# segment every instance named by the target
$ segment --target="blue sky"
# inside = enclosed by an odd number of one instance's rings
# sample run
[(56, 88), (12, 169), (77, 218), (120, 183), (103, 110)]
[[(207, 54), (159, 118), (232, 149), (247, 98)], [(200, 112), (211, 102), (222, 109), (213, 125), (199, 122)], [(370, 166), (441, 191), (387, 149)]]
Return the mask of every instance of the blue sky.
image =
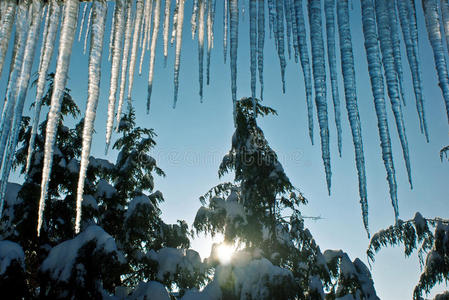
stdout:
[[(170, 223), (182, 218), (191, 224), (200, 205), (198, 197), (220, 182), (231, 180), (232, 176), (218, 179), (217, 170), (222, 157), (230, 148), (233, 129), (229, 65), (223, 63), (222, 7), (217, 0), (214, 48), (211, 61), (211, 85), (204, 90), (204, 104), (199, 101), (197, 41), (191, 39), (190, 26), (191, 1), (187, 1), (182, 50), (178, 106), (173, 110), (173, 65), (174, 47), (170, 48), (168, 64), (164, 69), (161, 38), (158, 43), (151, 111), (149, 115), (145, 113), (149, 56), (146, 56), (142, 76), (136, 75), (133, 101), (139, 126), (154, 128), (158, 135), (154, 156), (168, 177), (156, 179), (156, 188), (163, 192), (166, 202), (161, 206), (164, 220)], [(279, 62), (272, 40), (268, 39), (268, 25), (265, 52), (265, 83), (264, 104), (275, 108), (279, 115), (258, 121), (271, 145), (277, 152), (288, 176), (310, 202), (302, 208), (304, 215), (324, 217), (317, 221), (305, 221), (322, 249), (344, 249), (352, 258), (359, 257), (366, 262), (365, 252), (369, 242), (362, 223), (352, 141), (345, 105), (342, 78), (339, 78), (343, 134), (343, 157), (338, 157), (333, 109), (328, 81), (328, 101), (332, 172), (332, 194), (328, 197), (323, 168), (316, 115), (314, 110), (315, 146), (311, 145), (308, 135), (305, 95), (302, 73), (299, 65), (289, 59), (286, 71), (286, 93), (282, 94)], [(430, 143), (420, 134), (410, 74), (403, 47), (406, 105), (403, 110), (409, 143), (414, 189), (410, 190), (394, 121), (389, 104), (387, 104), (397, 179), (400, 215), (401, 219), (410, 219), (418, 210), (427, 218), (436, 217), (449, 218), (448, 188), (447, 181), (449, 163), (439, 161), (439, 150), (448, 143), (448, 122), (434, 67), (433, 55), (428, 42), (420, 5), (418, 15), (420, 50), (426, 113), (430, 134)], [(373, 233), (394, 223), (394, 215), (388, 193), (385, 170), (381, 157), (375, 112), (367, 70), (361, 23), (359, 2), (355, 1), (351, 16), (359, 108), (361, 119), (366, 163), (370, 229)], [(401, 247), (383, 249), (377, 256), (372, 271), (376, 289), (381, 299), (399, 299), (410, 298), (420, 272), (416, 254), (406, 260)], [(92, 155), (104, 158), (105, 131), (110, 65), (107, 61), (108, 30), (106, 34), (100, 99), (96, 118)], [(87, 95), (87, 56), (82, 54), (83, 44), (76, 41), (70, 67), (68, 87), (83, 112)], [(238, 70), (238, 98), (250, 95), (248, 14), (240, 19)], [(193, 241), (192, 245), (204, 257), (210, 250), (210, 239), (200, 238)], [(6, 68), (0, 82), (0, 92), (4, 93), (7, 79)], [(115, 162), (117, 153), (111, 150), (107, 158)], [(32, 101), (35, 89), (31, 88), (28, 101)], [(107, 28), (110, 28), (112, 10), (110, 8)], [(55, 68), (55, 58), (51, 70)], [(7, 65), (10, 60), (10, 50)]]

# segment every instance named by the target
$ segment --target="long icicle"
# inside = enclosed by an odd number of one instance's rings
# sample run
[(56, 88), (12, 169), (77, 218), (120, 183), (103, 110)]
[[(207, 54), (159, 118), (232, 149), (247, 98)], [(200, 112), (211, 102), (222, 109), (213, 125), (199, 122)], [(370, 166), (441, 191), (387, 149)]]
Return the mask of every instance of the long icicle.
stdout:
[(325, 170), (327, 187), (329, 195), (331, 190), (331, 170), (329, 144), (328, 113), (327, 110), (326, 87), (326, 77), (324, 51), (324, 46), (322, 30), (321, 9), (321, 0), (308, 0), (308, 7), (312, 54), (312, 62), (315, 92), (315, 101), (320, 130), (322, 157)]
[(83, 54), (86, 54), (87, 44), (88, 37), (90, 32), (91, 21), (92, 15), (92, 9), (90, 9), (87, 22), (85, 35), (84, 42)]
[(439, 14), (436, 0), (423, 0), (422, 2), (425, 18), (428, 35), (433, 51), (434, 56), (435, 64), (439, 80), (439, 85), (442, 91), (443, 96), (445, 103), (447, 116), (449, 122), (449, 82), (447, 66), (444, 50), (442, 39), (442, 35), (440, 22), (440, 18)]
[(352, 133), (355, 152), (356, 164), (358, 173), (360, 201), (361, 205), (364, 225), (369, 237), (368, 216), (368, 207), (366, 185), (365, 162), (364, 157), (362, 136), (360, 118), (358, 109), (355, 78), (354, 61), (352, 46), (352, 41), (349, 23), (348, 0), (337, 0), (337, 16), (339, 32), (341, 57), (341, 63), (344, 82), (345, 95), (347, 111)]
[[(110, 61), (112, 57), (114, 41), (115, 31), (116, 26), (115, 25), (115, 19), (113, 16), (112, 21), (110, 33), (109, 42), (109, 50), (108, 61)], [(114, 3), (114, 7), (113, 14), (111, 15), (115, 16), (116, 14), (115, 9), (116, 11), (116, 6)]]
[(287, 39), (287, 47), (288, 51), (289, 59), (291, 59), (291, 46), (292, 26), (292, 17), (291, 13), (292, 9), (292, 0), (284, 0), (284, 14), (286, 23)]
[(93, 2), (93, 19), (90, 44), (88, 75), (88, 95), (83, 130), (82, 150), (81, 155), (79, 178), (78, 182), (76, 206), (75, 233), (79, 233), (80, 229), (81, 216), (82, 212), (82, 203), (84, 191), (84, 187), (90, 152), (95, 121), (100, 89), (101, 69), (101, 62), (103, 50), (103, 44), (106, 18), (107, 14), (107, 4), (102, 0), (97, 0)]
[(228, 7), (229, 3), (227, 2), (230, 0), (223, 0), (224, 5), (223, 10), (223, 47), (224, 63), (226, 63), (227, 57), (227, 43), (228, 37), (227, 39), (228, 33), (228, 14), (229, 12)]
[(250, 31), (249, 29), (250, 45), (250, 63), (251, 85), (251, 93), (253, 105), (254, 115), (256, 115), (256, 97), (257, 63), (257, 6), (257, 0), (250, 0), (249, 7)]
[(263, 99), (264, 82), (263, 78), (264, 56), (265, 31), (265, 0), (258, 0), (258, 13), (257, 20), (258, 24), (257, 31), (257, 51), (258, 67), (260, 87), (260, 97), (262, 101)]
[(117, 27), (113, 30), (115, 32), (111, 66), (110, 89), (109, 93), (108, 110), (108, 116), (106, 130), (106, 153), (108, 150), (112, 133), (116, 100), (117, 87), (118, 83), (120, 62), (122, 47), (122, 42), (124, 26), (125, 4), (124, 0), (116, 0), (115, 15), (112, 17), (115, 19), (114, 24)]
[(118, 131), (121, 118), (123, 104), (124, 100), (126, 84), (127, 73), (128, 67), (129, 55), (131, 40), (134, 19), (132, 7), (133, 1), (128, 0), (126, 4), (126, 8), (127, 12), (125, 30), (123, 52), (122, 59), (121, 74), (120, 83), (119, 100), (118, 104), (116, 117), (117, 125), (116, 130)]
[(402, 63), (400, 43), (399, 29), (398, 18), (395, 1), (388, 1), (387, 6), (388, 4), (390, 32), (393, 48), (394, 61), (395, 69), (398, 79), (400, 96), (404, 105), (406, 104), (405, 97), (403, 89), (403, 76)]
[(387, 174), (387, 179), (389, 186), (389, 191), (391, 200), (395, 215), (396, 222), (399, 215), (397, 193), (397, 188), (390, 136), (388, 125), (384, 92), (384, 79), (382, 73), (382, 65), (380, 51), (378, 43), (378, 38), (374, 8), (372, 0), (362, 0), (361, 4), (362, 8), (362, 16), (363, 30), (365, 41), (365, 47), (369, 74), (371, 82), (372, 91), (378, 124), (378, 128), (381, 144), (382, 156)]
[(28, 30), (30, 25), (30, 21), (28, 17), (29, 9), (29, 1), (22, 1), (18, 7), (18, 18), (16, 24), (16, 33), (13, 54), (13, 59), (11, 63), (11, 70), (9, 76), (5, 99), (2, 113), (0, 121), (0, 166), (2, 166), (6, 148), (8, 141), (10, 138), (10, 134), (13, 118), (14, 108), (16, 104), (17, 84), (23, 62), (26, 45), (26, 41)]
[(49, 11), (50, 18), (49, 20), (47, 32), (45, 36), (45, 40), (43, 41), (41, 50), (42, 54), (42, 58), (38, 74), (38, 79), (37, 83), (35, 105), (34, 116), (28, 150), (27, 160), (25, 174), (28, 174), (34, 149), (35, 141), (39, 123), (42, 104), (42, 99), (46, 82), (47, 72), (53, 55), (60, 15), (61, 8), (58, 0), (53, 0), (50, 2)]
[(174, 101), (173, 106), (175, 109), (176, 105), (178, 96), (179, 82), (179, 76), (181, 52), (182, 40), (182, 34), (184, 14), (184, 8), (185, 0), (179, 0), (176, 29), (176, 41), (175, 54), (174, 77)]
[(410, 22), (409, 15), (409, 8), (405, 1), (397, 1), (399, 16), (400, 21), (402, 30), (403, 37), (406, 48), (407, 57), (412, 78), (416, 104), (420, 127), (421, 132), (424, 132), (427, 142), (429, 142), (429, 136), (427, 127), (427, 123), (425, 117), (425, 113), (423, 103), (423, 93), (421, 75), (421, 71), (420, 69), (416, 50), (417, 50), (412, 39)]
[(147, 114), (149, 113), (150, 109), (151, 98), (153, 83), (154, 73), (155, 55), (158, 36), (160, 24), (160, 0), (155, 0), (155, 5), (153, 21), (154, 22), (153, 27), (152, 38), (150, 52), (150, 56), (149, 75), (148, 84), (147, 107)]
[(192, 39), (192, 41), (195, 37), (198, 25), (198, 20), (199, 0), (194, 0), (192, 7), (191, 25)]
[(388, 93), (395, 118), (398, 134), (401, 142), (402, 150), (411, 189), (413, 187), (412, 182), (410, 162), (408, 145), (399, 93), (398, 82), (394, 62), (393, 47), (390, 32), (390, 28), (388, 18), (388, 9), (387, 2), (390, 0), (375, 0), (375, 6), (380, 45)]
[(176, 38), (177, 26), (178, 19), (179, 3), (180, 0), (176, 0), (175, 9), (174, 8), (173, 18), (173, 22), (171, 36), (170, 42), (172, 46)]
[(164, 58), (164, 65), (166, 65), (168, 53), (168, 43), (170, 20), (170, 14), (171, 0), (165, 0), (164, 20), (163, 37)]
[(0, 215), (2, 214), (4, 201), (6, 194), (6, 189), (14, 158), (16, 146), (17, 146), (23, 111), (23, 109), (29, 84), (29, 80), (31, 75), (31, 71), (34, 59), (38, 35), (40, 29), (42, 9), (42, 3), (38, 0), (33, 0), (30, 9), (31, 13), (29, 17), (31, 22), (27, 35), (22, 64), (19, 76), (17, 82), (15, 98), (15, 104), (11, 130), (9, 137), (9, 144), (4, 159), (1, 177), (0, 192), (0, 197), (1, 201), (0, 206)]
[(0, 78), (1, 78), (3, 66), (4, 61), (7, 49), (8, 49), (8, 45), (11, 35), (13, 25), (16, 13), (16, 9), (17, 5), (15, 0), (8, 0), (5, 8), (2, 12), (2, 23), (0, 27)]
[(85, 21), (85, 17), (86, 19), (88, 9), (91, 4), (89, 3), (85, 3), (84, 6), (82, 15), (80, 24), (79, 29), (78, 41), (81, 41), (82, 34)]
[(149, 38), (150, 40), (150, 32), (149, 32), (151, 25), (151, 20), (153, 0), (147, 0), (145, 7), (143, 32), (142, 33), (144, 37), (143, 40), (143, 44), (141, 50), (141, 54), (139, 66), (139, 75), (141, 75), (142, 71), (143, 62), (146, 50), (146, 45)]
[(342, 137), (341, 120), (340, 103), (338, 87), (337, 72), (336, 54), (335, 37), (335, 0), (325, 0), (324, 7), (325, 7), (326, 25), (327, 46), (328, 54), (328, 61), (330, 73), (332, 92), (333, 103), (334, 107), (335, 121), (337, 132), (337, 139), (338, 151), (341, 158), (342, 150)]
[(214, 32), (215, 14), (216, 0), (209, 0), (208, 5), (209, 7), (207, 27), (208, 35), (207, 60), (206, 83), (208, 86), (210, 83), (210, 70), (211, 52), (214, 45)]
[(46, 129), (46, 136), (44, 150), (44, 157), (42, 177), (40, 201), (39, 206), (37, 232), (39, 237), (41, 228), (43, 221), (43, 215), (47, 193), (53, 159), (53, 153), (57, 127), (61, 108), (62, 95), (66, 84), (73, 42), (75, 37), (79, 4), (79, 0), (65, 0), (64, 15), (60, 36), (59, 49), (56, 71), (54, 79), (54, 85)]
[(231, 84), (233, 107), (234, 120), (235, 122), (236, 114), (237, 92), (237, 60), (238, 38), (239, 11), (238, 0), (229, 0), (229, 6), (230, 28), (230, 57), (231, 79)]
[(285, 93), (285, 73), (286, 63), (285, 54), (284, 21), (284, 9), (283, 0), (276, 0), (276, 12), (275, 33), (274, 35), (276, 40), (277, 50), (280, 62), (281, 73), (282, 89), (283, 93)]
[(199, 0), (198, 23), (198, 57), (199, 79), (199, 90), (200, 100), (202, 103), (203, 97), (203, 75), (204, 47), (204, 28), (205, 6), (205, 2), (209, 0)]
[(138, 44), (139, 39), (142, 20), (143, 14), (144, 5), (143, 0), (136, 0), (136, 15), (133, 33), (133, 39), (130, 59), (128, 77), (128, 96), (127, 94), (128, 105), (131, 105), (131, 98), (134, 80), (134, 76), (137, 56)]
[(296, 25), (298, 29), (298, 34), (297, 38), (298, 42), (301, 65), (303, 72), (306, 95), (308, 122), (309, 135), (312, 145), (314, 144), (313, 137), (313, 113), (312, 90), (312, 82), (310, 65), (309, 58), (307, 41), (305, 25), (302, 0), (298, 0), (294, 2)]

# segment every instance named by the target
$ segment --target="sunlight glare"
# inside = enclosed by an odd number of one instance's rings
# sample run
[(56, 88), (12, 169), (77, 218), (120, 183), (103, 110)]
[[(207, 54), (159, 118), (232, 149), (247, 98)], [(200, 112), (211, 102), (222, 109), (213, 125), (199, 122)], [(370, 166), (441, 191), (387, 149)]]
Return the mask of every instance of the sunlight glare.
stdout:
[(231, 260), (232, 257), (234, 253), (234, 250), (232, 246), (228, 245), (223, 243), (217, 247), (217, 256), (221, 264), (228, 264)]

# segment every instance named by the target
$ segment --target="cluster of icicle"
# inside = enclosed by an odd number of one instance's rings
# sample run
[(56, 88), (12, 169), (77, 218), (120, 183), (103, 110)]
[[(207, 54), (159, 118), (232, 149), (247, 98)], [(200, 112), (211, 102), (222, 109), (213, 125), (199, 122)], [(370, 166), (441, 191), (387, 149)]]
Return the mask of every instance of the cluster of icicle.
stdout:
[[(2, 167), (0, 190), (1, 194), (0, 213), (3, 207), (6, 187), (14, 156), (23, 109), (29, 85), (31, 72), (40, 35), (41, 42), (34, 116), (25, 171), (29, 171), (38, 127), (46, 78), (54, 52), (54, 45), (58, 44), (56, 69), (46, 132), (38, 226), (40, 232), (52, 163), (54, 145), (62, 98), (67, 79), (72, 48), (78, 28), (78, 41), (84, 35), (84, 52), (89, 42), (88, 93), (83, 133), (82, 152), (77, 196), (76, 233), (80, 230), (81, 206), (99, 94), (105, 27), (108, 6), (105, 0), (82, 2), (78, 0), (2, 0), (0, 4), (0, 77), (9, 43), (13, 41), (13, 52), (0, 125), (0, 163)], [(310, 139), (313, 144), (313, 92), (315, 101), (327, 187), (331, 192), (331, 168), (329, 142), (328, 99), (332, 96), (339, 155), (342, 150), (340, 101), (338, 82), (336, 35), (338, 37), (346, 108), (353, 139), (359, 183), (359, 191), (364, 224), (368, 232), (368, 210), (362, 132), (358, 107), (348, 0), (249, 0), (249, 26), (251, 95), (255, 100), (257, 80), (260, 86), (259, 98), (263, 98), (263, 78), (265, 30), (269, 28), (269, 37), (274, 41), (280, 64), (282, 88), (285, 92), (285, 70), (288, 58), (300, 63), (303, 72)], [(361, 0), (361, 6), (364, 41), (383, 158), (396, 219), (399, 215), (395, 174), (386, 108), (386, 94), (391, 104), (410, 184), (412, 184), (409, 154), (402, 109), (405, 104), (401, 50), (401, 33), (411, 73), (420, 127), (428, 141), (418, 49), (418, 27), (414, 0)], [(111, 34), (109, 38), (110, 81), (106, 138), (106, 151), (110, 143), (114, 123), (119, 124), (126, 91), (127, 101), (130, 106), (136, 66), (141, 74), (146, 51), (150, 52), (149, 63), (147, 108), (149, 112), (154, 75), (157, 43), (161, 35), (164, 59), (167, 60), (169, 41), (174, 44), (174, 107), (177, 103), (185, 9), (185, 0), (115, 0), (113, 6)], [(229, 55), (233, 106), (237, 102), (237, 62), (239, 29), (246, 0), (192, 0), (191, 25), (192, 37), (198, 40), (199, 94), (203, 98), (205, 47), (206, 51), (206, 84), (210, 83), (210, 62), (214, 39), (216, 3), (222, 4), (223, 50), (225, 64)], [(434, 54), (435, 64), (449, 119), (449, 82), (443, 39), (449, 44), (449, 5), (447, 0), (421, 0), (428, 35)], [(329, 69), (331, 90), (328, 97), (326, 82), (326, 65)], [(307, 24), (310, 34), (307, 38)], [(56, 40), (58, 29), (60, 38)]]

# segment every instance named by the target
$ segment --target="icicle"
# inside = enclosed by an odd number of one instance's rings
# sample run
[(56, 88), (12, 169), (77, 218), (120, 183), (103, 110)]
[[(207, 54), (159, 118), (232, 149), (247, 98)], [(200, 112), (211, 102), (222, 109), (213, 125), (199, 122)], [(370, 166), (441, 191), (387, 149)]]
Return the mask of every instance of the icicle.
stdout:
[(129, 55), (131, 39), (134, 17), (133, 19), (132, 6), (133, 1), (127, 0), (126, 7), (127, 12), (125, 30), (124, 43), (123, 50), (121, 71), (120, 86), (119, 99), (116, 117), (117, 123), (116, 131), (117, 129), (117, 132), (119, 128), (118, 124), (120, 123), (123, 103), (124, 99), (126, 82), (126, 74), (127, 72)]
[(363, 222), (366, 230), (369, 236), (368, 219), (368, 207), (366, 185), (365, 162), (364, 158), (363, 145), (360, 119), (358, 109), (355, 77), (354, 62), (352, 46), (352, 41), (349, 23), (348, 0), (337, 0), (337, 15), (340, 41), (341, 61), (344, 85), (347, 111), (352, 133), (355, 151), (356, 165), (358, 173), (360, 202), (362, 208)]
[(198, 52), (199, 80), (199, 90), (200, 100), (202, 103), (203, 95), (203, 64), (204, 58), (203, 60), (204, 54), (204, 27), (205, 5), (205, 1), (209, 1), (207, 0), (199, 0), (199, 17), (198, 22), (199, 20), (198, 29)]
[(215, 16), (215, 7), (216, 3), (215, 0), (209, 0), (208, 3), (209, 8), (207, 23), (208, 39), (207, 60), (207, 76), (206, 84), (209, 85), (210, 81), (210, 67), (211, 51), (213, 47), (214, 36), (213, 31)]
[[(269, 26), (270, 38), (272, 37), (272, 33), (275, 33), (276, 12), (275, 0), (267, 0), (268, 4), (269, 20)], [(301, 2), (302, 2), (302, 0), (298, 0)], [(277, 47), (277, 44), (276, 45)]]
[(228, 26), (228, 1), (230, 0), (223, 0), (224, 6), (223, 11), (223, 47), (224, 63), (226, 63), (227, 55), (227, 44)]
[(2, 23), (0, 27), (0, 79), (2, 73), (3, 65), (10, 38), (15, 17), (17, 4), (15, 0), (6, 1), (5, 7), (2, 11), (2, 15), (1, 20)]
[(325, 4), (326, 28), (327, 41), (328, 59), (332, 90), (332, 95), (334, 108), (335, 120), (337, 132), (337, 139), (338, 151), (341, 158), (342, 146), (342, 137), (340, 104), (338, 87), (337, 72), (336, 54), (335, 37), (335, 0), (325, 0)]
[(170, 12), (171, 0), (165, 0), (164, 22), (163, 36), (164, 50), (164, 65), (166, 65), (167, 58), (168, 54), (168, 40), (170, 16)]
[(263, 101), (263, 93), (264, 83), (263, 79), (264, 55), (265, 30), (265, 7), (264, 0), (258, 0), (258, 14), (257, 19), (258, 17), (257, 40), (257, 48), (258, 68), (259, 72), (260, 92), (260, 97)]
[(415, 46), (411, 34), (411, 30), (409, 15), (409, 8), (405, 1), (397, 1), (398, 8), (404, 42), (406, 46), (406, 51), (413, 83), (414, 90), (417, 110), (418, 114), (421, 132), (424, 132), (428, 143), (429, 138), (426, 119), (425, 118), (423, 103), (423, 94), (421, 80), (421, 71), (419, 67), (417, 48), (417, 44), (415, 48)]
[(30, 79), (32, 66), (33, 64), (38, 34), (40, 29), (42, 9), (42, 3), (38, 0), (33, 0), (32, 4), (30, 7), (31, 14), (30, 15), (31, 21), (29, 29), (27, 34), (21, 69), (18, 77), (15, 95), (11, 95), (15, 98), (15, 104), (11, 130), (9, 134), (9, 144), (3, 160), (3, 165), (1, 177), (0, 191), (0, 197), (1, 201), (0, 206), (0, 215), (2, 214), (4, 201), (6, 194), (6, 188), (14, 159), (15, 151), (18, 141), (19, 133), (21, 126), (22, 114)]
[[(45, 15), (43, 22), (44, 22), (44, 28), (42, 36), (42, 44), (44, 44), (46, 37), (48, 33), (48, 27), (50, 20), (50, 11), (49, 13), (50, 8), (47, 8), (48, 4), (44, 4), (45, 6), (43, 10), (43, 12), (46, 12)], [(42, 69), (41, 68), (44, 51), (43, 52), (41, 48), (41, 54), (40, 54), (38, 70)]]
[[(10, 138), (10, 134), (13, 118), (14, 108), (16, 104), (16, 98), (18, 86), (18, 77), (19, 77), (23, 61), (26, 47), (28, 29), (30, 25), (30, 21), (28, 17), (29, 3), (27, 0), (19, 3), (18, 12), (18, 18), (16, 22), (16, 36), (15, 38), (13, 58), (11, 66), (4, 105), (0, 122), (0, 166), (2, 165), (8, 140)], [(5, 199), (0, 199), (1, 202)]]
[(410, 163), (408, 145), (402, 111), (401, 101), (400, 101), (398, 84), (394, 62), (393, 47), (390, 32), (390, 28), (388, 18), (388, 9), (387, 2), (390, 0), (376, 0), (375, 5), (376, 14), (380, 45), (381, 52), (387, 86), (388, 94), (391, 102), (392, 108), (395, 118), (398, 134), (400, 139), (409, 182), (412, 189), (412, 184)]
[(398, 17), (397, 15), (395, 1), (388, 1), (387, 6), (388, 4), (390, 32), (393, 48), (394, 61), (395, 69), (398, 79), (400, 96), (405, 106), (405, 98), (403, 88), (403, 75), (400, 42)]
[(151, 22), (153, 10), (153, 5), (155, 1), (156, 0), (152, 0), (151, 3), (151, 5), (149, 9), (148, 21), (146, 25), (147, 25), (147, 40), (146, 49), (149, 50), (150, 50), (150, 42), (151, 38), (150, 37), (152, 22)]
[(103, 43), (105, 27), (105, 23), (107, 14), (107, 4), (101, 0), (97, 0), (93, 2), (93, 19), (89, 55), (88, 80), (88, 96), (85, 114), (83, 133), (82, 149), (77, 193), (75, 231), (79, 234), (80, 228), (83, 195), (84, 193), (84, 186), (89, 159), (97, 107), (98, 103), (100, 89), (101, 67), (101, 61), (103, 49)]
[(230, 27), (230, 56), (231, 78), (231, 85), (233, 105), (234, 121), (236, 116), (237, 86), (236, 82), (237, 80), (237, 60), (238, 38), (239, 12), (238, 5), (238, 0), (229, 0), (229, 5)]
[(287, 34), (287, 44), (289, 59), (291, 59), (291, 45), (292, 25), (292, 18), (291, 14), (292, 8), (292, 0), (284, 0), (284, 11), (286, 24)]
[(294, 52), (294, 58), (296, 63), (298, 63), (299, 53), (298, 34), (298, 25), (296, 19), (295, 4), (293, 0), (291, 8), (289, 12), (291, 16), (292, 22), (292, 41)]
[(176, 41), (175, 54), (174, 77), (174, 101), (173, 106), (175, 109), (178, 97), (179, 81), (180, 59), (181, 55), (182, 38), (182, 34), (184, 14), (184, 8), (185, 0), (178, 0), (178, 6), (176, 28)]
[(176, 37), (178, 19), (179, 5), (180, 0), (176, 0), (175, 11), (174, 9), (173, 18), (173, 24), (171, 36), (171, 44), (173, 45), (174, 42)]
[(302, 0), (298, 0), (294, 2), (296, 25), (298, 29), (298, 34), (297, 38), (299, 47), (301, 66), (303, 71), (305, 87), (306, 95), (306, 99), (308, 115), (308, 119), (309, 137), (313, 146), (313, 114), (312, 91), (312, 83), (307, 41), (304, 17)]
[(81, 41), (81, 38), (85, 21), (85, 19), (87, 15), (87, 13), (90, 3), (85, 3), (80, 24), (79, 30), (78, 41)]
[(286, 62), (284, 49), (285, 45), (284, 40), (284, 11), (283, 0), (276, 0), (276, 15), (275, 32), (274, 36), (275, 36), (278, 54), (280, 62), (281, 74), (282, 86), (282, 90), (285, 94), (285, 74)]
[(447, 66), (444, 51), (442, 40), (442, 36), (440, 22), (440, 18), (439, 14), (436, 0), (424, 0), (422, 1), (428, 35), (433, 50), (434, 56), (435, 64), (438, 75), (439, 81), (439, 85), (442, 91), (446, 107), (447, 116), (449, 121), (449, 82)]
[[(110, 33), (109, 44), (109, 50), (108, 61), (110, 61), (112, 56), (114, 40), (115, 32), (115, 19), (113, 16), (112, 21)], [(115, 16), (116, 12), (116, 6), (114, 3), (114, 7), (113, 14), (111, 15)]]
[(133, 85), (137, 54), (138, 43), (143, 15), (144, 5), (142, 0), (136, 0), (136, 15), (133, 33), (133, 40), (130, 59), (128, 76), (128, 105), (132, 104), (131, 103), (131, 98)]
[(194, 0), (192, 8), (191, 26), (192, 35), (192, 39), (194, 39), (197, 28), (198, 11), (199, 7), (199, 0)]
[(117, 88), (119, 76), (119, 72), (120, 62), (122, 47), (121, 47), (124, 28), (125, 6), (125, 0), (117, 0), (116, 3), (114, 18), (114, 24), (116, 28), (114, 30), (114, 41), (111, 68), (110, 86), (108, 106), (108, 115), (106, 131), (106, 153), (107, 153), (109, 146), (112, 133), (112, 129), (114, 120), (114, 115), (116, 99)]
[(39, 70), (36, 93), (34, 116), (31, 132), (25, 174), (28, 174), (34, 149), (35, 140), (38, 128), (40, 118), (40, 114), (42, 106), (42, 99), (46, 82), (47, 72), (53, 55), (59, 21), (60, 9), (59, 0), (51, 0), (49, 8), (49, 13), (50, 17), (46, 34), (41, 46), (42, 57)]
[(152, 8), (153, 0), (147, 0), (145, 10), (144, 18), (146, 26), (143, 26), (143, 31), (144, 29), (143, 35), (144, 35), (142, 48), (139, 67), (139, 74), (140, 76), (142, 72), (143, 60), (145, 55), (146, 49), (147, 40), (150, 39), (150, 33)]
[(308, 8), (311, 40), (312, 52), (312, 62), (315, 91), (315, 101), (317, 109), (317, 114), (320, 128), (320, 132), (323, 164), (325, 168), (327, 187), (330, 196), (331, 184), (331, 170), (329, 144), (329, 135), (327, 109), (326, 88), (326, 77), (324, 53), (324, 45), (322, 33), (321, 8), (321, 0), (310, 0), (308, 3)]
[(363, 29), (365, 40), (365, 47), (369, 73), (377, 118), (378, 124), (379, 135), (381, 143), (382, 156), (387, 174), (387, 178), (392, 205), (394, 209), (396, 222), (399, 215), (398, 206), (396, 179), (392, 153), (390, 135), (388, 125), (385, 100), (384, 95), (384, 84), (382, 72), (382, 63), (380, 57), (380, 52), (378, 42), (378, 38), (373, 4), (372, 0), (362, 0), (361, 4), (362, 8), (362, 15)]
[(257, 49), (258, 51), (257, 44), (257, 0), (250, 0), (249, 7), (250, 29), (250, 63), (251, 85), (251, 92), (252, 100), (253, 104), (254, 114), (256, 113), (256, 99), (255, 101), (256, 96), (257, 62)]
[(160, 23), (160, 0), (155, 0), (155, 7), (153, 21), (154, 21), (152, 37), (150, 53), (149, 77), (148, 84), (147, 107), (147, 114), (148, 112), (149, 114), (151, 97), (153, 82), (154, 73), (155, 55), (156, 48), (158, 36)]
[(68, 71), (73, 42), (75, 37), (79, 4), (79, 0), (65, 0), (64, 15), (60, 37), (59, 50), (54, 81), (54, 85), (46, 129), (46, 137), (44, 151), (44, 157), (42, 177), (40, 201), (39, 206), (37, 231), (39, 236), (43, 220), (43, 215), (47, 193), (53, 159), (53, 153), (57, 127), (59, 119), (63, 91), (66, 85)]
[(90, 28), (92, 15), (92, 10), (90, 10), (88, 18), (86, 31), (85, 36), (84, 43), (83, 54), (86, 54), (87, 44), (88, 37), (90, 32)]

